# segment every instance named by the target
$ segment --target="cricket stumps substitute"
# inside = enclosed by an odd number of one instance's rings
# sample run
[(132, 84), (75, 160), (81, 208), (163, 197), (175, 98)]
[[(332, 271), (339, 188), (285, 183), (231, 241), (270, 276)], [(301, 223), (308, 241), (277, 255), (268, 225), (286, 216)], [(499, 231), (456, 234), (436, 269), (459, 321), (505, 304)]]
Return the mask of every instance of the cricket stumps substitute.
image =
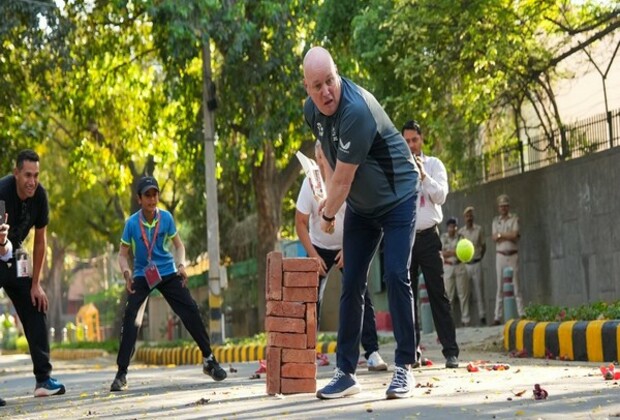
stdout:
[(311, 258), (283, 258), (281, 252), (270, 252), (267, 257), (266, 290), (266, 306), (265, 329), (267, 333), (267, 375), (266, 388), (269, 395), (281, 394), (310, 393), (316, 392), (316, 362), (317, 324), (316, 304), (318, 297), (318, 260)]

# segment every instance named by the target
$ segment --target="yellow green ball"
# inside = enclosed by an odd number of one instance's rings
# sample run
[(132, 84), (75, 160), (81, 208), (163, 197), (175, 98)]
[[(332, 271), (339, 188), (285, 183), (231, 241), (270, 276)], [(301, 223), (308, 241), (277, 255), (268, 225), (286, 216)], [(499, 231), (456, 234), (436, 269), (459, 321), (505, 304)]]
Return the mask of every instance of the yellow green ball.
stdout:
[(464, 263), (468, 263), (472, 260), (475, 253), (475, 249), (473, 243), (469, 239), (463, 238), (458, 241), (456, 248), (456, 255), (459, 260)]

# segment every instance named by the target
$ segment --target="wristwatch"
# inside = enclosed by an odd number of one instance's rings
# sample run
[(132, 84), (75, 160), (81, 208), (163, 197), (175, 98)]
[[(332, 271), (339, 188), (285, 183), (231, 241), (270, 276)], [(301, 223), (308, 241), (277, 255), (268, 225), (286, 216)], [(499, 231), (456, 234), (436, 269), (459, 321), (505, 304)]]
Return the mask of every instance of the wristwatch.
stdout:
[(323, 212), (322, 215), (323, 220), (327, 221), (328, 222), (332, 222), (334, 221), (336, 217), (335, 216), (331, 217), (326, 216)]

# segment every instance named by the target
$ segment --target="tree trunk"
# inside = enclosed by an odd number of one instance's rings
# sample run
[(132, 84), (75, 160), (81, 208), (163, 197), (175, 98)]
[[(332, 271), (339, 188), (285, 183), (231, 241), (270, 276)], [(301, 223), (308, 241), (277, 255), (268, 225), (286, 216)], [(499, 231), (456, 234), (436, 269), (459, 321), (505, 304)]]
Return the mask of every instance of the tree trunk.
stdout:
[(277, 241), (281, 218), (282, 195), (278, 180), (278, 171), (276, 167), (276, 159), (272, 144), (267, 141), (263, 143), (264, 156), (260, 166), (253, 166), (253, 181), (256, 198), (258, 218), (257, 227), (258, 242), (257, 257), (258, 280), (257, 295), (258, 321), (259, 329), (263, 330), (265, 315), (265, 290), (266, 268), (266, 257), (268, 253), (274, 250)]
[(63, 328), (62, 315), (63, 311), (62, 304), (62, 276), (64, 268), (64, 263), (66, 251), (58, 238), (51, 234), (51, 266), (48, 278), (48, 284), (46, 288), (46, 292), (49, 301), (48, 320), (48, 327), (53, 327), (55, 330), (55, 337), (59, 337), (60, 332)]

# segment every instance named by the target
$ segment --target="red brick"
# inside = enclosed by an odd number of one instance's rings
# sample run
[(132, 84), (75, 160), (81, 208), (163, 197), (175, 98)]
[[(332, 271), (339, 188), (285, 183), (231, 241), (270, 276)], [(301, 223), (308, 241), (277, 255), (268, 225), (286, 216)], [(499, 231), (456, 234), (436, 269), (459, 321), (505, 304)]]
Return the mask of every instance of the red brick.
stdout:
[(282, 349), (282, 354), (281, 359), (282, 363), (288, 363), (292, 362), (303, 363), (316, 363), (316, 350), (314, 349), (299, 350), (295, 349)]
[(317, 258), (283, 258), (282, 263), (283, 271), (288, 272), (319, 272), (319, 264)]
[(306, 329), (306, 323), (304, 319), (294, 318), (275, 317), (267, 316), (265, 320), (265, 330), (268, 332), (274, 332), (297, 333), (305, 333)]
[(317, 337), (317, 318), (316, 303), (307, 303), (306, 306), (307, 307), (306, 314), (306, 325), (307, 343), (307, 347), (313, 349), (316, 347)]
[(279, 332), (267, 332), (267, 345), (270, 346), (284, 348), (303, 349), (307, 349), (307, 338), (306, 334), (283, 333)]
[(267, 365), (266, 380), (267, 394), (272, 395), (276, 394), (281, 393), (281, 349), (276, 347), (267, 347), (266, 351)]
[(317, 302), (318, 298), (318, 290), (316, 287), (310, 288), (306, 287), (302, 288), (296, 287), (282, 287), (282, 300), (290, 302)]
[(266, 290), (266, 300), (282, 300), (282, 254), (279, 252), (272, 251), (267, 256)]
[(316, 379), (291, 379), (283, 378), (281, 381), (281, 393), (284, 394), (307, 393), (316, 393)]
[(276, 316), (296, 318), (305, 318), (306, 314), (306, 306), (304, 303), (296, 302), (272, 301), (266, 301), (266, 316)]
[(316, 379), (316, 364), (314, 361), (311, 363), (284, 363), (281, 367), (281, 372), (280, 374), (281, 378), (301, 378)]
[(318, 287), (318, 272), (283, 272), (283, 286), (288, 287)]

